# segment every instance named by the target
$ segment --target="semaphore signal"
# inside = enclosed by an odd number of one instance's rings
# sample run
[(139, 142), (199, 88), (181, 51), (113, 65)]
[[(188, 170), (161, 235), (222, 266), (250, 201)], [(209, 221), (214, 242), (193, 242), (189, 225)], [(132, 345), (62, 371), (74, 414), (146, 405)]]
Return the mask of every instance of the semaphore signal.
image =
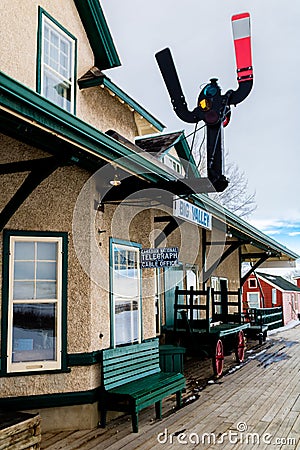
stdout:
[(177, 73), (170, 49), (166, 48), (156, 54), (155, 56), (164, 80), (175, 112), (180, 119), (188, 123), (197, 123), (200, 121), (204, 121), (207, 127), (207, 170), (208, 178), (214, 187), (216, 191), (220, 192), (226, 189), (228, 182), (224, 174), (224, 159), (223, 128), (229, 124), (231, 114), (230, 105), (236, 105), (244, 100), (249, 94), (253, 85), (253, 72), (251, 50), (250, 13), (243, 13), (232, 16), (232, 26), (236, 60), (238, 88), (235, 90), (230, 90), (223, 94), (216, 78), (212, 78), (208, 84), (202, 89), (198, 97), (197, 105), (191, 112), (188, 108)]

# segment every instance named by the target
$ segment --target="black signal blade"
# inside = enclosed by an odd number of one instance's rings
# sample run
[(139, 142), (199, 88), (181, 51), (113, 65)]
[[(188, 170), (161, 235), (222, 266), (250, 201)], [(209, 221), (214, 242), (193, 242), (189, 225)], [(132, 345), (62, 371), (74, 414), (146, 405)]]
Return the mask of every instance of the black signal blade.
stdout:
[(196, 111), (189, 111), (184, 96), (177, 73), (173, 59), (169, 48), (166, 48), (155, 54), (155, 56), (162, 75), (168, 91), (175, 112), (180, 119), (186, 122), (191, 123), (195, 123), (201, 120), (198, 116)]

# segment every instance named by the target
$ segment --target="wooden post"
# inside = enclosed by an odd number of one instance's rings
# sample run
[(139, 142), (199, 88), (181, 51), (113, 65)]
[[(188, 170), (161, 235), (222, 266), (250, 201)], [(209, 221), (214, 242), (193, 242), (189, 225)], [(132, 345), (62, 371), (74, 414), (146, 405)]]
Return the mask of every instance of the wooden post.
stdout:
[(177, 330), (177, 311), (178, 299), (179, 293), (178, 295), (179, 288), (177, 285), (175, 288), (175, 295), (174, 312), (174, 318), (173, 331), (176, 332)]
[(193, 321), (194, 313), (193, 315), (194, 307), (194, 293), (193, 286), (191, 286), (190, 289), (189, 301), (190, 305), (190, 318), (189, 316), (190, 321), (191, 331), (193, 330)]
[(212, 288), (208, 287), (206, 293), (206, 319), (205, 317), (206, 323), (206, 332), (209, 333), (210, 331), (210, 314), (211, 296), (211, 289)]
[(238, 296), (237, 294), (238, 298), (238, 310), (239, 322), (241, 325), (242, 321), (242, 301), (241, 290), (242, 289), (238, 288)]
[(222, 316), (222, 320), (224, 323), (228, 323), (228, 296), (227, 285), (226, 287), (225, 283), (221, 283), (221, 306)]

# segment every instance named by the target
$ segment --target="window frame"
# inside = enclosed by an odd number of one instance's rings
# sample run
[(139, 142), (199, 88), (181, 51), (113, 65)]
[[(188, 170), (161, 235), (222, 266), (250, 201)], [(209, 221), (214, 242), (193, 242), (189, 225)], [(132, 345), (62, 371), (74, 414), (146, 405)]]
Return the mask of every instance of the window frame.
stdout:
[[(143, 336), (142, 309), (142, 270), (140, 266), (140, 250), (142, 245), (135, 242), (127, 241), (115, 238), (110, 238), (109, 263), (110, 274), (109, 278), (110, 288), (110, 334), (111, 348), (129, 345), (142, 342)], [(138, 321), (139, 319), (138, 328), (138, 338), (137, 342), (131, 342), (120, 344), (116, 344), (116, 327), (115, 316), (114, 287), (113, 285), (114, 281), (114, 254), (113, 250), (115, 245), (118, 246), (123, 247), (130, 250), (137, 251), (138, 257), (137, 265), (138, 275)]]
[[(37, 71), (36, 78), (37, 82), (36, 91), (40, 94), (46, 99), (58, 107), (72, 114), (76, 115), (76, 89), (77, 85), (76, 81), (77, 65), (77, 38), (73, 35), (41, 7), (39, 7), (38, 31), (37, 56)], [(43, 52), (44, 44), (43, 46), (44, 29), (44, 25), (45, 21), (52, 26), (55, 30), (63, 35), (67, 39), (71, 42), (72, 52), (72, 60), (70, 64), (73, 69), (71, 71), (73, 75), (72, 80), (70, 83), (71, 87), (71, 92), (70, 111), (66, 108), (57, 104), (50, 99), (43, 95), (43, 75), (44, 71)]]
[(169, 154), (165, 154), (161, 159), (161, 160), (165, 165), (173, 170), (178, 173), (182, 175), (184, 174), (184, 170), (181, 161), (168, 153)]
[[(249, 308), (251, 309), (260, 308), (261, 299), (260, 294), (257, 290), (256, 292), (247, 292), (247, 303)], [(252, 302), (250, 302), (250, 297), (252, 296), (256, 296), (257, 301), (256, 304), (258, 306), (252, 306)]]
[[(257, 289), (258, 285), (257, 287), (257, 280), (254, 278), (249, 278), (248, 283), (248, 288), (251, 289)], [(255, 285), (251, 286), (252, 282)]]
[(275, 306), (277, 303), (277, 290), (276, 288), (272, 288), (272, 295), (271, 293), (272, 301), (272, 307), (276, 307)]
[[(1, 375), (14, 375), (50, 372), (56, 371), (61, 372), (67, 370), (67, 248), (68, 242), (67, 233), (17, 231), (5, 230), (3, 237), (3, 274), (2, 305), (2, 327), (1, 332), (2, 336), (1, 343)], [(49, 299), (19, 300), (13, 300), (11, 295), (13, 282), (12, 269), (14, 262), (13, 253), (12, 249), (15, 242), (59, 242), (57, 262), (60, 259), (60, 268), (57, 278), (60, 278), (57, 288), (57, 298), (52, 301), (57, 304), (58, 311), (55, 324), (57, 341), (56, 344), (56, 360), (49, 360), (17, 362), (12, 362), (13, 316), (12, 308), (14, 304), (35, 304), (49, 303)]]

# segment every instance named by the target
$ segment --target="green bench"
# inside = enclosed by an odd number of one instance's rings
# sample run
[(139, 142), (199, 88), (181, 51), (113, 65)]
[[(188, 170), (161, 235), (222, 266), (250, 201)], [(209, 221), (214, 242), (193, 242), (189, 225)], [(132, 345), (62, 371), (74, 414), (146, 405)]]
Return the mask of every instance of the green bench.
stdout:
[(100, 397), (101, 426), (105, 428), (107, 411), (128, 412), (132, 417), (132, 424), (133, 432), (138, 432), (138, 414), (140, 410), (151, 405), (155, 404), (156, 418), (161, 420), (162, 410), (162, 399), (176, 393), (177, 407), (181, 407), (182, 402), (181, 397), (183, 391), (185, 387), (185, 377), (180, 373), (170, 373), (161, 371), (159, 363), (159, 345), (158, 338), (144, 343), (104, 350), (102, 351), (102, 375)]

